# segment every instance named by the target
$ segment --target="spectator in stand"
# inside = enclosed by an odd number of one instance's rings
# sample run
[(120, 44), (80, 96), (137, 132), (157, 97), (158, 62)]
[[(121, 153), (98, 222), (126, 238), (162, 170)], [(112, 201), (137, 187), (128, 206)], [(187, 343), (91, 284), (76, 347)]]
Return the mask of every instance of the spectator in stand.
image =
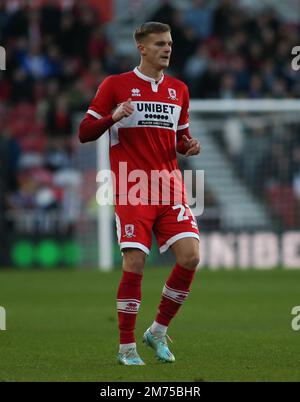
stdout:
[(249, 92), (249, 98), (253, 99), (257, 99), (262, 98), (264, 90), (263, 86), (263, 82), (262, 77), (258, 74), (253, 74), (251, 78)]
[(43, 53), (41, 47), (37, 44), (30, 46), (27, 53), (26, 52), (24, 56), (21, 61), (21, 67), (30, 78), (35, 79), (45, 79), (50, 77), (50, 63), (49, 59), (47, 55)]
[(236, 88), (235, 78), (233, 74), (231, 73), (226, 73), (222, 76), (221, 80), (220, 89), (220, 98), (223, 99), (233, 99), (235, 95), (235, 86)]
[(61, 22), (58, 31), (56, 35), (56, 42), (65, 58), (74, 57), (77, 53), (77, 46), (79, 39), (80, 34), (77, 23), (77, 19), (75, 17), (72, 13), (67, 13), (62, 15)]
[(63, 61), (61, 53), (59, 49), (56, 45), (50, 45), (47, 50), (48, 62), (48, 78), (61, 78), (63, 74)]
[(65, 94), (60, 94), (53, 104), (49, 105), (49, 109), (47, 115), (47, 123), (46, 127), (48, 132), (51, 137), (70, 137), (72, 131), (71, 116), (68, 103), (68, 100)]
[[(6, 9), (6, 1), (4, 0), (0, 0), (0, 34), (2, 30), (2, 32), (3, 36), (6, 32), (7, 26), (9, 21), (9, 17), (8, 13)], [(1, 39), (1, 34), (0, 37)]]
[(58, 0), (44, 0), (43, 4), (41, 8), (41, 24), (43, 36), (49, 37), (49, 36), (53, 38), (56, 37), (58, 28), (61, 24), (61, 20), (62, 16), (60, 5)]
[(28, 77), (24, 70), (20, 68), (17, 68), (12, 74), (12, 78), (11, 82), (12, 86), (11, 93), (11, 101), (15, 104), (19, 102), (25, 101), (30, 102), (33, 100), (33, 91), (32, 93), (33, 85), (32, 80)]
[(81, 13), (78, 17), (78, 23), (79, 39), (76, 45), (77, 49), (76, 50), (77, 55), (83, 59), (88, 58), (89, 42), (92, 35), (95, 30), (98, 30), (99, 25), (101, 22), (96, 20), (96, 15), (94, 10), (86, 4), (86, 7), (82, 8)]
[(36, 8), (33, 8), (28, 14), (28, 41), (30, 45), (41, 45), (42, 43), (43, 35), (42, 28), (42, 24), (40, 10)]
[(264, 62), (261, 69), (261, 76), (263, 80), (264, 83), (265, 93), (268, 97), (271, 97), (272, 90), (273, 90), (276, 78), (276, 67), (274, 62), (271, 58), (267, 58)]
[(110, 44), (105, 34), (104, 30), (102, 26), (100, 26), (93, 30), (88, 43), (88, 51), (89, 59), (94, 60), (102, 61), (105, 64), (110, 45)]
[(3, 102), (7, 101), (10, 99), (11, 95), (11, 90), (12, 84), (10, 81), (6, 80), (4, 75), (0, 70), (0, 101)]
[(272, 95), (273, 98), (282, 99), (284, 99), (288, 97), (287, 85), (286, 81), (282, 78), (276, 78), (273, 88)]
[(55, 138), (50, 142), (45, 155), (45, 167), (51, 172), (59, 172), (59, 171), (67, 168), (71, 166), (70, 153), (68, 147), (64, 145), (69, 145), (68, 143), (64, 142), (59, 138)]
[(227, 38), (230, 34), (230, 25), (229, 23), (230, 17), (234, 11), (233, 1), (231, 0), (220, 0), (213, 14), (213, 19), (214, 35), (218, 36), (219, 37)]
[(8, 23), (6, 27), (6, 32), (7, 36), (14, 39), (22, 37), (27, 37), (28, 39), (29, 33), (29, 15), (31, 10), (28, 1), (24, 0), (20, 2), (20, 6), (11, 12)]
[(176, 45), (172, 50), (172, 67), (180, 79), (181, 76), (184, 80), (183, 71), (185, 64), (190, 57), (195, 53), (197, 48), (199, 45), (199, 40), (193, 28), (189, 27), (182, 28), (183, 24), (183, 16), (181, 12), (177, 10), (175, 10), (172, 16), (172, 36), (173, 40)]
[(187, 9), (184, 13), (183, 21), (184, 27), (192, 27), (196, 34), (199, 39), (203, 39), (207, 38), (212, 35), (213, 27), (213, 13), (212, 9), (204, 6), (203, 0), (193, 0), (193, 6), (189, 9)]
[(248, 52), (247, 63), (249, 72), (251, 73), (255, 73), (261, 70), (263, 59), (263, 48), (262, 46), (259, 42), (253, 41), (251, 43), (250, 41), (250, 46)]
[(171, 27), (171, 28), (173, 32), (174, 26), (174, 20), (173, 18), (174, 14), (177, 10), (174, 6), (173, 2), (170, 0), (161, 0), (160, 5), (156, 11), (149, 17), (149, 21), (156, 21), (167, 24)]
[(199, 84), (202, 78), (202, 76), (207, 69), (208, 68), (209, 60), (208, 50), (205, 44), (201, 44), (197, 49), (197, 51), (191, 56), (187, 60), (185, 64), (184, 71), (184, 78), (189, 87), (191, 97), (197, 95), (197, 91), (199, 87)]
[(238, 56), (233, 57), (230, 63), (230, 72), (233, 74), (235, 82), (236, 83), (235, 88), (236, 94), (242, 95), (247, 98), (247, 93), (249, 93), (250, 83), (251, 75), (250, 77), (249, 70), (247, 64), (245, 60), (242, 56), (236, 55)]

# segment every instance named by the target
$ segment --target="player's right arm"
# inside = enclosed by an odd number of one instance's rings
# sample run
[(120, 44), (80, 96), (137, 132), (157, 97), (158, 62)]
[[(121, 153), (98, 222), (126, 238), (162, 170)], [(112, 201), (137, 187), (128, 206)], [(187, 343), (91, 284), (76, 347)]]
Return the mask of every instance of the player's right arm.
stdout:
[(79, 129), (79, 138), (82, 143), (96, 140), (107, 130), (114, 124), (124, 117), (128, 117), (134, 110), (131, 104), (131, 98), (115, 107), (116, 106), (114, 96), (114, 77), (110, 76), (105, 79), (99, 87), (95, 96), (87, 112), (85, 117), (81, 123)]

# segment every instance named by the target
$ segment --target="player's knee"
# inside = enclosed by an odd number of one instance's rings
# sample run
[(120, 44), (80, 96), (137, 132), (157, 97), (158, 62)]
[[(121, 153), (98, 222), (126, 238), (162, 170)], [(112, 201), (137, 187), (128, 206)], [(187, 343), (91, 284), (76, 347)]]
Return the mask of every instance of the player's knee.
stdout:
[(144, 253), (140, 253), (127, 251), (125, 253), (124, 251), (123, 264), (123, 268), (125, 271), (137, 273), (141, 274), (143, 271), (145, 263), (145, 255), (142, 254)]
[(144, 262), (141, 261), (141, 260), (137, 260), (135, 261), (131, 261), (130, 264), (126, 264), (126, 267), (123, 267), (130, 272), (138, 273), (142, 273), (144, 268)]
[(188, 254), (181, 256), (181, 258), (177, 262), (182, 266), (185, 268), (193, 270), (194, 269), (196, 269), (200, 262), (200, 258), (199, 253), (195, 252), (193, 253)]

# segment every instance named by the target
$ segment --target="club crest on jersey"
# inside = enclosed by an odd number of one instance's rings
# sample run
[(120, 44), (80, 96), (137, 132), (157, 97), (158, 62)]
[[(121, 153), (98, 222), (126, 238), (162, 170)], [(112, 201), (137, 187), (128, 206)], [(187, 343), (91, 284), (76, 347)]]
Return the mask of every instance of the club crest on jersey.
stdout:
[(169, 95), (168, 99), (175, 100), (177, 100), (176, 94), (176, 90), (172, 88), (168, 88)]
[(126, 225), (125, 226), (125, 237), (130, 238), (135, 237), (135, 236), (134, 232), (135, 228), (133, 224), (128, 224)]
[(133, 98), (135, 95), (135, 97), (140, 96), (141, 96), (140, 91), (138, 88), (134, 88), (131, 90)]

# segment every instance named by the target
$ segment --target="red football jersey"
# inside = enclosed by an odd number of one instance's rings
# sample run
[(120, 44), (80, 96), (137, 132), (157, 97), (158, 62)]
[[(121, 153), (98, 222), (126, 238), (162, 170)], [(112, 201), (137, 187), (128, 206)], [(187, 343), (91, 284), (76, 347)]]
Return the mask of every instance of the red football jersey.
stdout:
[[(189, 95), (187, 86), (179, 80), (164, 74), (157, 83), (153, 78), (145, 76), (136, 67), (133, 71), (108, 77), (102, 82), (87, 112), (98, 119), (111, 113), (121, 103), (131, 98), (134, 111), (130, 116), (122, 119), (109, 129), (110, 137), (110, 158), (111, 168), (116, 178), (116, 185), (115, 194), (120, 195), (128, 195), (131, 189), (139, 192), (138, 196), (142, 199), (154, 201), (170, 200), (171, 204), (178, 203), (179, 198), (185, 201), (183, 180), (179, 170), (176, 152), (176, 131), (186, 129), (189, 125), (188, 119)], [(168, 190), (165, 184), (169, 181), (170, 185), (170, 194), (167, 194)], [(127, 183), (123, 181), (127, 175)], [(156, 187), (159, 180), (160, 186)]]

